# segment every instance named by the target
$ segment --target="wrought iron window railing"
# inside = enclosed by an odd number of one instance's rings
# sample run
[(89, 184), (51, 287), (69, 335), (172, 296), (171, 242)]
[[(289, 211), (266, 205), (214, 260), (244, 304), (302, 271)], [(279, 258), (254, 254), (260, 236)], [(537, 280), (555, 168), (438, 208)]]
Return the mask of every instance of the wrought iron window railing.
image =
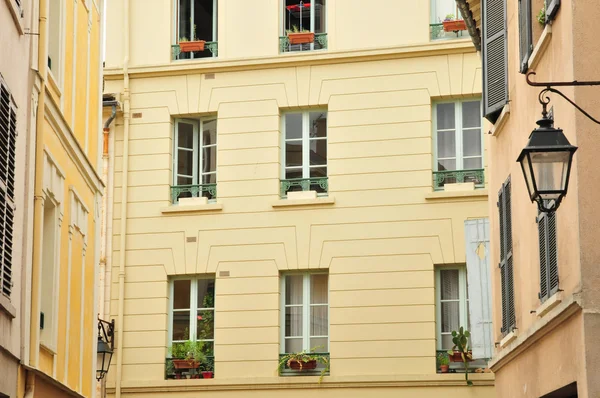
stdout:
[(195, 59), (215, 57), (219, 56), (218, 55), (218, 42), (205, 42), (205, 47), (204, 51), (188, 52), (181, 52), (179, 44), (171, 45), (172, 60)]
[(288, 192), (295, 191), (310, 191), (314, 190), (319, 194), (323, 194), (328, 192), (328, 177), (319, 177), (317, 178), (301, 178), (281, 180), (280, 183), (280, 195), (282, 198), (286, 198)]
[[(475, 371), (473, 370), (480, 369), (485, 369), (487, 366), (487, 359), (476, 359), (468, 363), (469, 374)], [(465, 371), (463, 362), (449, 362), (449, 373), (464, 373)], [(438, 373), (441, 373), (440, 370), (439, 354), (445, 354), (449, 351), (445, 350), (436, 350), (436, 368)]]
[(464, 31), (456, 31), (446, 32), (444, 29), (443, 23), (437, 23), (429, 24), (430, 40), (450, 40), (464, 37)]
[(280, 52), (296, 52), (303, 51), (322, 50), (327, 49), (327, 33), (316, 33), (314, 36), (314, 43), (294, 44), (290, 44), (288, 36), (281, 36), (279, 39)]
[(445, 184), (473, 182), (478, 189), (484, 186), (484, 169), (469, 169), (467, 170), (457, 170), (433, 171), (433, 182), (434, 190), (442, 190)]
[(183, 185), (171, 186), (171, 200), (172, 204), (177, 204), (180, 198), (201, 197), (206, 197), (210, 200), (212, 199), (216, 199), (217, 193), (217, 188), (216, 184), (203, 184), (201, 185)]
[[(178, 367), (174, 365), (173, 360), (178, 358), (165, 358), (165, 379), (187, 379), (210, 378), (214, 378), (214, 356), (206, 356), (206, 360), (204, 363), (200, 363), (198, 367)], [(209, 377), (204, 376), (203, 373), (210, 372)]]

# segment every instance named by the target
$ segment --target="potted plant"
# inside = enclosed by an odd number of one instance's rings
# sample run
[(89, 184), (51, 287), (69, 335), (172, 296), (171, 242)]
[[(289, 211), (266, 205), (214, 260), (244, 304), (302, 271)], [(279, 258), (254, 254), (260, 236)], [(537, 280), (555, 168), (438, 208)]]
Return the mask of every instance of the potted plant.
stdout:
[(300, 372), (302, 372), (316, 369), (318, 362), (322, 363), (324, 366), (320, 374), (319, 383), (321, 382), (323, 377), (329, 370), (329, 361), (326, 356), (313, 353), (319, 347), (315, 347), (308, 351), (304, 350), (296, 353), (290, 353), (283, 355), (280, 359), (278, 368), (279, 374), (284, 370), (286, 366), (291, 369)]
[(466, 30), (466, 24), (464, 20), (460, 19), (455, 19), (455, 18), (454, 14), (448, 14), (442, 23), (445, 32), (456, 32)]
[(205, 40), (199, 40), (196, 36), (196, 25), (194, 25), (192, 35), (192, 40), (189, 40), (186, 36), (179, 39), (180, 52), (191, 52), (204, 51), (205, 47)]
[[(454, 345), (452, 350), (447, 351), (451, 362), (463, 362), (465, 371), (465, 379), (468, 386), (472, 386), (473, 383), (468, 379), (468, 362), (473, 360), (472, 356), (472, 352), (469, 348), (469, 344), (470, 332), (462, 327), (460, 327), (458, 331), (452, 331), (452, 335), (453, 337), (452, 341)], [(459, 360), (455, 359), (459, 358)]]
[(290, 44), (299, 44), (314, 43), (314, 33), (308, 30), (304, 29), (300, 29), (295, 25), (293, 25), (291, 30), (286, 31), (288, 38)]
[(210, 359), (209, 358), (205, 358), (205, 360), (201, 363), (200, 370), (203, 378), (206, 379), (214, 378), (214, 365)]
[(169, 349), (172, 358), (172, 362), (175, 369), (198, 369), (201, 363), (206, 361), (206, 357), (204, 353), (204, 343), (200, 341), (194, 341), (188, 340), (181, 343), (174, 343)]
[(447, 353), (445, 352), (440, 352), (437, 357), (440, 367), (441, 374), (442, 373), (448, 373), (449, 371), (449, 358)]

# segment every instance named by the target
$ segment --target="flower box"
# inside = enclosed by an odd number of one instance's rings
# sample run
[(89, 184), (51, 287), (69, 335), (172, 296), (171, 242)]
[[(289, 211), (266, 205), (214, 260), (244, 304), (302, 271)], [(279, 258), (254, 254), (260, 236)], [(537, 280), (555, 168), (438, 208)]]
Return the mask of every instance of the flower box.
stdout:
[(192, 359), (193, 360), (179, 359), (173, 359), (172, 362), (175, 369), (196, 369), (198, 368), (200, 364), (199, 362)]
[(188, 41), (180, 42), (179, 44), (181, 53), (182, 52), (191, 52), (204, 51), (205, 47), (205, 41), (201, 40), (199, 41)]
[(298, 370), (302, 371), (307, 370), (312, 370), (316, 369), (317, 365), (317, 361), (315, 360), (310, 360), (307, 362), (293, 360), (289, 362), (289, 367), (294, 370)]
[(456, 32), (466, 30), (466, 24), (464, 20), (452, 20), (448, 21), (443, 21), (443, 27), (445, 32)]
[(294, 45), (299, 44), (313, 43), (314, 41), (314, 33), (312, 32), (302, 32), (298, 33), (288, 33), (288, 37), (290, 44)]

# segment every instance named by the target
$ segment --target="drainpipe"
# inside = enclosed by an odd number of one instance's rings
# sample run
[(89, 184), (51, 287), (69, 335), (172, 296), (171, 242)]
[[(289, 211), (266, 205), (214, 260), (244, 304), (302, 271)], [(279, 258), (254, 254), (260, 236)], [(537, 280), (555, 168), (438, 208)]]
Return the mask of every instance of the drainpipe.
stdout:
[(40, 292), (41, 274), (40, 270), (41, 260), (43, 200), (44, 140), (44, 127), (47, 73), (47, 60), (48, 56), (47, 37), (48, 0), (41, 0), (39, 4), (39, 25), (38, 30), (40, 34), (38, 42), (38, 70), (40, 78), (41, 90), (39, 94), (36, 121), (35, 162), (34, 203), (33, 234), (32, 280), (31, 323), (29, 362), (30, 367), (38, 367), (39, 347)]
[(121, 398), (122, 373), (123, 361), (123, 331), (125, 278), (126, 242), (127, 224), (127, 203), (128, 181), (128, 155), (130, 112), (129, 76), (128, 71), (130, 38), (129, 31), (130, 29), (129, 22), (130, 0), (124, 0), (123, 24), (124, 34), (123, 91), (123, 119), (124, 123), (122, 176), (121, 201), (120, 235), (119, 258), (119, 293), (118, 300), (117, 341), (119, 345), (117, 355), (116, 384), (116, 391), (115, 398)]

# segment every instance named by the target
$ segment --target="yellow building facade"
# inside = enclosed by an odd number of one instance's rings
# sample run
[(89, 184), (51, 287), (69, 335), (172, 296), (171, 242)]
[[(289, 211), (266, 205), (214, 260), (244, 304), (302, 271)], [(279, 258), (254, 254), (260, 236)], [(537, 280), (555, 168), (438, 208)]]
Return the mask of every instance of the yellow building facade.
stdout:
[(32, 208), (33, 221), (31, 278), (26, 330), (22, 341), (27, 350), (20, 371), (19, 396), (36, 397), (92, 397), (95, 391), (97, 326), (95, 287), (99, 260), (99, 237), (102, 185), (99, 173), (101, 67), (100, 62), (101, 3), (94, 0), (51, 0), (34, 2), (30, 12), (36, 22), (35, 31), (40, 33), (33, 45), (33, 100), (35, 112), (30, 126), (32, 165), (35, 165)]
[[(262, 0), (252, 2), (212, 1), (157, 1), (126, 0), (107, 3), (107, 21), (104, 119), (108, 119), (116, 102), (116, 118), (107, 129), (106, 263), (103, 317), (116, 321), (116, 350), (105, 386), (109, 397), (192, 396), (209, 392), (223, 397), (292, 395), (339, 396), (458, 396), (495, 397), (493, 373), (476, 373), (491, 355), (487, 205), (486, 139), (481, 126), (481, 65), (465, 27), (445, 32), (443, 20), (459, 12), (454, 1), (322, 1), (310, 2)], [(450, 374), (441, 374), (438, 361), (452, 345), (450, 332), (462, 326), (472, 330), (474, 358), (469, 376), (475, 386), (467, 387), (460, 364), (450, 364)], [(314, 350), (321, 362), (313, 372), (278, 367), (281, 357), (304, 350)], [(196, 349), (200, 364), (181, 364), (174, 360)], [(308, 42), (300, 43), (286, 31), (310, 30)]]

